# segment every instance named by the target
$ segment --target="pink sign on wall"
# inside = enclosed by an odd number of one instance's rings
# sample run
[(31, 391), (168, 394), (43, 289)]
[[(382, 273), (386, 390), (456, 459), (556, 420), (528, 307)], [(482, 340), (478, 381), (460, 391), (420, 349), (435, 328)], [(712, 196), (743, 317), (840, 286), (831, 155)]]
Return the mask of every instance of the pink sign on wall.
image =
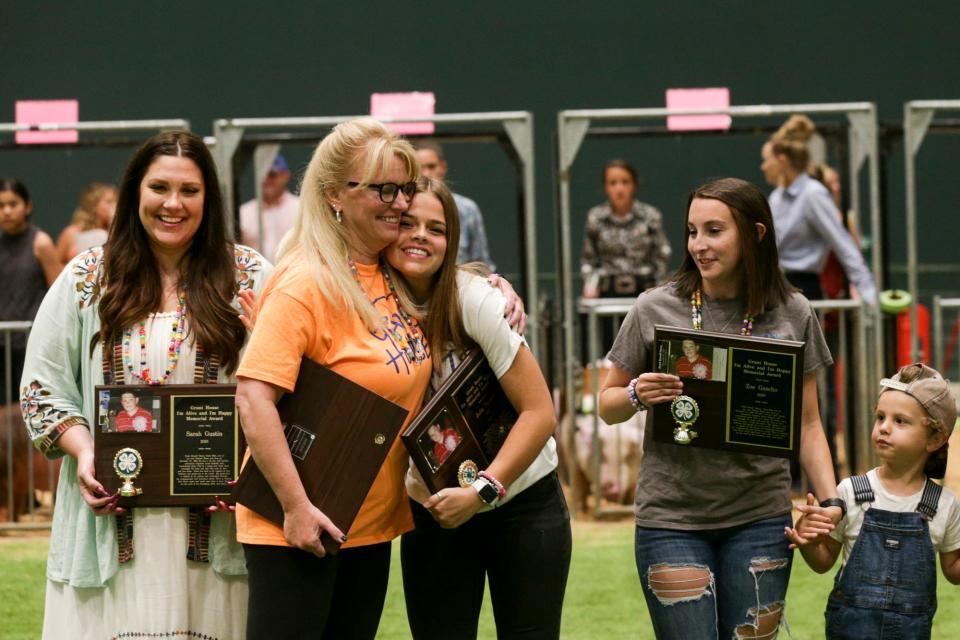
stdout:
[[(55, 124), (75, 123), (79, 121), (79, 111), (78, 100), (22, 100), (15, 103), (15, 123), (36, 126), (46, 123)], [(15, 138), (17, 144), (24, 144), (77, 143), (79, 133), (75, 130), (56, 130), (54, 131), (17, 131)]]
[[(435, 112), (435, 95), (431, 92), (409, 92), (405, 93), (372, 93), (370, 112), (372, 116), (383, 118), (433, 116)], [(389, 123), (389, 127), (399, 134), (433, 134), (435, 130), (434, 122), (405, 122), (403, 123)]]
[[(667, 89), (666, 94), (666, 108), (671, 109), (722, 109), (730, 106), (729, 87), (717, 88), (685, 89)], [(728, 115), (713, 115), (667, 116), (667, 130), (721, 130), (730, 128), (732, 118)]]

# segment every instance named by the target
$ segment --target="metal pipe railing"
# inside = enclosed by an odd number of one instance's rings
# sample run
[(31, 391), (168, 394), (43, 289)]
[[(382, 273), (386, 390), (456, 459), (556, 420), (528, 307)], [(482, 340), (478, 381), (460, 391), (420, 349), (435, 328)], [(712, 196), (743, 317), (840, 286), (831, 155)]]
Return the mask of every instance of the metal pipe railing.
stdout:
[(182, 119), (152, 119), (146, 120), (90, 121), (67, 123), (42, 123), (36, 124), (0, 123), (0, 133), (12, 133), (24, 131), (77, 131), (106, 133), (113, 132), (164, 130), (190, 130), (190, 120)]
[[(620, 318), (626, 315), (635, 302), (633, 298), (596, 298), (590, 299), (580, 298), (577, 305), (578, 313), (585, 313), (587, 317), (587, 352), (591, 381), (592, 408), (591, 467), (593, 471), (592, 493), (594, 498), (593, 507), (593, 516), (601, 516), (623, 510), (603, 507), (602, 464), (602, 444), (600, 435), (599, 400), (599, 373), (597, 364), (601, 357), (598, 330), (600, 317)], [(619, 475), (622, 466), (622, 451), (621, 424), (615, 424), (617, 458), (616, 468)], [(575, 428), (575, 423), (571, 417), (571, 428)]]
[(903, 112), (905, 172), (905, 233), (907, 260), (907, 275), (908, 289), (914, 302), (910, 310), (911, 324), (910, 338), (911, 342), (911, 360), (917, 361), (922, 359), (919, 337), (918, 303), (920, 299), (919, 282), (919, 252), (916, 161), (920, 148), (937, 111), (960, 111), (960, 100), (914, 100), (905, 102)]
[[(16, 511), (14, 485), (14, 469), (17, 459), (14, 454), (15, 430), (25, 428), (19, 419), (19, 413), (11, 407), (19, 403), (19, 397), (14, 397), (14, 389), (20, 382), (13, 380), (13, 335), (21, 333), (28, 336), (33, 323), (28, 321), (2, 321), (0, 325), (0, 331), (3, 335), (4, 355), (3, 367), (7, 383), (4, 392), (6, 431), (5, 437), (6, 453), (6, 481), (7, 485), (6, 500), (8, 512), (8, 520), (13, 523)], [(35, 508), (35, 487), (33, 449), (28, 442), (27, 449), (24, 453), (27, 478), (27, 513), (32, 515)], [(53, 462), (49, 462), (47, 471), (49, 485), (53, 496)], [(23, 528), (24, 523), (14, 523), (7, 527)], [(49, 523), (42, 526), (49, 527)]]
[[(944, 298), (938, 295), (933, 298), (932, 316), (933, 330), (932, 343), (933, 352), (931, 356), (931, 360), (944, 377), (949, 377), (947, 355), (944, 349), (944, 328), (943, 317), (945, 309), (954, 309), (960, 311), (960, 298)], [(960, 340), (958, 342), (957, 362), (960, 362)]]

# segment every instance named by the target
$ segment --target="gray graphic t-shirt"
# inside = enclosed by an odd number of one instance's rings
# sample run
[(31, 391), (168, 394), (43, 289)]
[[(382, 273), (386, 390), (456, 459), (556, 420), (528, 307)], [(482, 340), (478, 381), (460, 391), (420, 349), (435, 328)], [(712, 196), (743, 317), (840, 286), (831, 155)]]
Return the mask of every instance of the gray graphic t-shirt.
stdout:
[[(640, 470), (636, 495), (636, 522), (638, 526), (679, 530), (702, 530), (735, 526), (787, 513), (791, 510), (789, 462), (783, 459), (749, 454), (731, 453), (658, 442), (647, 436), (644, 440), (644, 455)], [(655, 324), (691, 328), (690, 300), (679, 296), (671, 283), (642, 293), (625, 319), (608, 357), (616, 365), (633, 376), (653, 370), (652, 355)], [(786, 303), (755, 318), (753, 336), (805, 341), (803, 369), (805, 376), (833, 363), (820, 326), (807, 298), (795, 292)], [(703, 330), (739, 334), (744, 311), (742, 299), (719, 300), (703, 295)], [(647, 432), (652, 434), (653, 414), (647, 417)]]

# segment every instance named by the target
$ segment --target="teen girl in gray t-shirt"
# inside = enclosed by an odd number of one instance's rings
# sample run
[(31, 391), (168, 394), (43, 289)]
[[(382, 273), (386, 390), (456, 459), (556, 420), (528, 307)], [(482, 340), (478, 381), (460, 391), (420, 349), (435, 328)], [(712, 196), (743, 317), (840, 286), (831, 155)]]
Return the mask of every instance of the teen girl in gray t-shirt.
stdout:
[[(646, 438), (636, 497), (636, 563), (657, 638), (773, 637), (781, 622), (792, 556), (783, 529), (791, 524), (790, 465), (782, 459), (661, 443)], [(623, 324), (608, 357), (613, 365), (600, 396), (600, 417), (615, 424), (654, 404), (670, 402), (682, 393), (683, 383), (676, 375), (652, 372), (653, 331), (656, 324), (721, 332), (805, 341), (802, 426), (800, 462), (820, 500), (837, 497), (832, 466), (818, 411), (815, 371), (832, 363), (822, 332), (808, 301), (793, 290), (780, 272), (771, 213), (765, 197), (756, 186), (733, 177), (708, 182), (691, 194), (686, 219), (687, 256), (670, 282), (641, 294)], [(836, 522), (841, 517), (840, 507), (829, 509)]]

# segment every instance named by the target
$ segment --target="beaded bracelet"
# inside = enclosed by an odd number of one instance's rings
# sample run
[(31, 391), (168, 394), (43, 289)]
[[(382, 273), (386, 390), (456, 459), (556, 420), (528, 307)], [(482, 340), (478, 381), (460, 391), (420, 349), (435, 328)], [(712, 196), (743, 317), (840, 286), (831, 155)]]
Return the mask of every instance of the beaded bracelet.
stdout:
[(639, 379), (638, 377), (631, 380), (628, 384), (627, 391), (630, 402), (637, 411), (643, 410), (647, 410), (648, 408), (639, 398), (636, 393), (635, 386)]
[(487, 480), (497, 489), (500, 499), (506, 498), (507, 492), (503, 484), (493, 476), (485, 471), (480, 471), (478, 476)]

